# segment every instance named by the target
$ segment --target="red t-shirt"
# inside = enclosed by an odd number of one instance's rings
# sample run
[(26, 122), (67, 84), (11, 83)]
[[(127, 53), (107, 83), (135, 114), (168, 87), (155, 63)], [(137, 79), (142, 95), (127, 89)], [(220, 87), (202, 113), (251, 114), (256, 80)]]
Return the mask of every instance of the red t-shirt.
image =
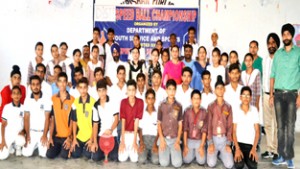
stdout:
[(137, 119), (142, 119), (143, 115), (144, 104), (142, 99), (136, 98), (135, 97), (135, 102), (133, 108), (130, 104), (128, 98), (121, 100), (120, 113), (120, 117), (121, 119), (125, 119), (126, 123), (125, 124), (125, 131), (134, 131), (134, 120)]
[[(1, 92), (1, 98), (2, 102), (0, 108), (0, 122), (2, 122), (2, 112), (5, 105), (11, 102), (12, 102), (11, 93), (12, 92), (11, 89), (11, 85), (8, 85), (4, 87)], [(24, 102), (26, 95), (26, 90), (25, 86), (21, 85), (20, 84), (21, 92), (22, 96), (20, 100), (21, 104), (24, 104)]]

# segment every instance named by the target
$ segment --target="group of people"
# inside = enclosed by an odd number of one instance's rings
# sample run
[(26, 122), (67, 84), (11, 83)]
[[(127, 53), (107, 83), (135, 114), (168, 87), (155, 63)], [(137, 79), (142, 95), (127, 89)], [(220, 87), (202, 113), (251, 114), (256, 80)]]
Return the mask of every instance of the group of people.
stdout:
[[(257, 169), (258, 157), (257, 150), (260, 144), (261, 128), (259, 121), (259, 110), (263, 108), (264, 126), (267, 144), (266, 152), (260, 155), (264, 158), (273, 158), (273, 165), (286, 164), (288, 168), (294, 168), (294, 133), (297, 109), (300, 105), (300, 48), (293, 44), (294, 28), (291, 24), (284, 24), (281, 31), (284, 46), (280, 48), (280, 39), (276, 33), (270, 33), (267, 37), (266, 44), (270, 55), (262, 58), (258, 55), (259, 43), (254, 40), (249, 43), (249, 53), (245, 54), (241, 65), (237, 51), (224, 52), (217, 42), (218, 34), (212, 33), (212, 47), (207, 48), (198, 45), (195, 39), (196, 30), (192, 27), (188, 29), (188, 41), (181, 47), (177, 46), (176, 34), (170, 34), (170, 47), (163, 49), (163, 41), (158, 40), (154, 49), (152, 49), (150, 58), (146, 56), (146, 50), (140, 45), (140, 37), (136, 34), (133, 39), (133, 47), (130, 51), (126, 62), (120, 59), (121, 52), (120, 46), (114, 39), (115, 32), (112, 28), (108, 29), (106, 42), (101, 44), (99, 27), (93, 29), (93, 39), (83, 46), (82, 50), (76, 48), (73, 52), (73, 58), (67, 56), (68, 45), (64, 41), (58, 46), (53, 44), (50, 49), (53, 59), (46, 63), (43, 58), (44, 46), (40, 41), (35, 46), (36, 57), (29, 62), (28, 71), (27, 86), (21, 85), (21, 70), (16, 64), (10, 75), (12, 82), (1, 90), (2, 103), (0, 108), (1, 126), (0, 159), (4, 160), (14, 153), (18, 156), (30, 157), (37, 148), (40, 157), (53, 159), (59, 156), (65, 159), (85, 157), (97, 161), (105, 159), (105, 153), (100, 147), (102, 137), (113, 137), (114, 145), (108, 156), (109, 160), (122, 162), (127, 161), (143, 163), (150, 162), (157, 165), (179, 167), (193, 162), (214, 168), (219, 158), (225, 167), (241, 169), (246, 165), (250, 169)], [(260, 100), (264, 102), (260, 108)]]

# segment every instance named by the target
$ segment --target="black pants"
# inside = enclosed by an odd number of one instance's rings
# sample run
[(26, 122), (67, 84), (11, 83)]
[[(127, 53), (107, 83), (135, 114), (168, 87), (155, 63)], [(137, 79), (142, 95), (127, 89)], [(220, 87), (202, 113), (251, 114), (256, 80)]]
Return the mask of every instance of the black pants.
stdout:
[(53, 140), (54, 146), (50, 145), (49, 149), (48, 149), (46, 154), (47, 158), (53, 159), (60, 155), (62, 158), (67, 159), (68, 159), (69, 149), (65, 149), (63, 146), (63, 144), (66, 139), (67, 138), (63, 138), (53, 137)]
[[(117, 161), (118, 159), (118, 155), (119, 143), (118, 145), (117, 137), (114, 137), (115, 144), (113, 150), (109, 153), (108, 158), (111, 161)], [(103, 160), (105, 157), (105, 156), (104, 152), (100, 149), (100, 144), (98, 150), (94, 153), (92, 153), (92, 160), (97, 161)], [(101, 137), (98, 137), (97, 141), (98, 139), (98, 143), (100, 138)]]
[[(244, 158), (239, 162), (234, 162), (235, 168), (238, 169), (243, 169), (245, 164), (247, 165), (248, 169), (257, 169), (257, 162), (252, 160), (249, 156), (250, 152), (252, 148), (252, 145), (248, 144), (240, 143), (238, 143), (241, 151), (243, 155)], [(235, 153), (235, 146), (234, 148), (234, 155)]]
[(90, 159), (91, 157), (92, 152), (91, 154), (91, 152), (87, 150), (86, 142), (81, 142), (81, 141), (77, 139), (77, 141), (79, 145), (79, 147), (77, 147), (76, 145), (75, 150), (76, 151), (72, 152), (72, 157), (75, 158), (80, 158), (83, 154), (86, 158)]

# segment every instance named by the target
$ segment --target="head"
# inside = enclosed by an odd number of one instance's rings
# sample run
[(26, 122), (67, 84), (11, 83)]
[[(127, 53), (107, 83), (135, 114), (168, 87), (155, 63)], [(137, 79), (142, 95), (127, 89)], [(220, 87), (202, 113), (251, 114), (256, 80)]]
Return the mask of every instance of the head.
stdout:
[(177, 35), (175, 33), (171, 33), (173, 34), (170, 34), (169, 38), (170, 44), (170, 46), (172, 46), (176, 45), (177, 41)]
[(189, 44), (185, 44), (184, 47), (184, 58), (187, 60), (191, 60), (192, 58), (193, 51), (193, 47)]
[(138, 61), (140, 56), (140, 52), (138, 48), (136, 47), (135, 47), (131, 49), (130, 52), (132, 56), (132, 58), (134, 61)]
[(120, 82), (125, 82), (126, 76), (126, 70), (124, 66), (123, 65), (119, 65), (117, 69), (117, 77)]
[(51, 54), (54, 59), (57, 59), (59, 56), (58, 46), (55, 44), (54, 43), (51, 47)]
[(133, 41), (134, 47), (138, 47), (136, 48), (140, 47), (140, 36), (137, 34), (135, 34), (133, 38)]
[(252, 96), (252, 92), (250, 87), (246, 86), (242, 87), (240, 95), (240, 99), (242, 103), (242, 105), (250, 105), (251, 100)]
[(118, 62), (120, 57), (120, 46), (118, 44), (114, 43), (111, 47), (111, 51), (114, 61)]
[(141, 73), (138, 73), (137, 77), (136, 75), (137, 88), (142, 89), (145, 87), (145, 82), (146, 78), (144, 74), (140, 72)]
[(10, 75), (11, 81), (11, 85), (14, 86), (19, 86), (21, 82), (21, 74), (19, 66), (15, 65), (11, 68), (13, 69)]
[(162, 51), (163, 47), (163, 43), (162, 40), (157, 40), (155, 44), (155, 48), (159, 50), (160, 51)]
[(215, 93), (217, 97), (223, 97), (225, 92), (225, 85), (222, 79), (222, 76), (218, 75), (216, 84), (215, 85)]
[(22, 94), (20, 86), (13, 86), (12, 88), (11, 97), (14, 103), (20, 103), (20, 100), (22, 96)]
[(275, 53), (279, 47), (280, 45), (280, 41), (279, 36), (275, 33), (270, 33), (267, 38), (267, 45), (269, 54), (271, 55), (275, 54)]
[(94, 71), (94, 73), (95, 81), (98, 82), (100, 80), (104, 79), (104, 70), (100, 67), (96, 67)]
[(79, 63), (80, 61), (81, 56), (81, 52), (80, 49), (75, 49), (73, 52), (73, 56), (74, 62), (75, 62)]
[(131, 79), (129, 80), (128, 80), (126, 84), (127, 86), (127, 94), (128, 98), (134, 98), (136, 94), (137, 85), (135, 81), (136, 80)]
[(175, 80), (171, 79), (169, 79), (166, 84), (166, 90), (168, 98), (173, 99), (175, 98), (177, 84), (176, 84)]
[(156, 70), (156, 68), (153, 72), (152, 77), (152, 86), (159, 87), (161, 85), (162, 75), (161, 71), (160, 70)]
[(40, 77), (41, 81), (43, 81), (45, 76), (46, 70), (46, 68), (44, 64), (40, 63), (36, 65), (35, 70), (35, 74)]
[(202, 81), (202, 83), (205, 88), (210, 88), (211, 80), (211, 74), (208, 70), (204, 70), (201, 75)]
[(284, 46), (288, 46), (292, 45), (292, 41), (295, 33), (295, 30), (294, 26), (289, 23), (284, 25), (283, 25), (281, 30), (282, 38), (284, 45)]
[(98, 27), (94, 27), (96, 28), (93, 28), (93, 40), (96, 40), (97, 41), (100, 35), (100, 29)]
[(39, 76), (35, 75), (34, 75), (30, 77), (30, 88), (33, 94), (36, 95), (40, 94), (41, 90), (41, 80)]
[(229, 67), (229, 74), (228, 72), (230, 79), (230, 81), (236, 83), (238, 83), (240, 78), (240, 74), (241, 70), (240, 69), (239, 64), (235, 63), (233, 65), (232, 63)]
[(215, 31), (214, 33), (212, 33), (211, 37), (212, 43), (217, 43), (218, 39), (218, 35)]
[(62, 56), (66, 56), (68, 48), (68, 46), (66, 42), (61, 42), (60, 47), (60, 51), (59, 52), (61, 53), (58, 53)]
[(251, 53), (254, 57), (257, 56), (257, 53), (259, 49), (259, 45), (257, 41), (256, 40), (252, 40), (249, 44), (249, 53)]
[(239, 62), (239, 58), (238, 53), (234, 50), (233, 49), (230, 53), (230, 58), (229, 56), (230, 59), (229, 60), (230, 64), (235, 64), (233, 63), (241, 64)]
[(36, 56), (41, 57), (42, 57), (43, 53), (43, 43), (41, 42), (37, 42), (35, 46), (35, 50)]
[(83, 75), (83, 71), (82, 67), (75, 67), (74, 72), (74, 79), (76, 83), (77, 85), (79, 81), (81, 78), (82, 80)]
[(115, 32), (113, 28), (108, 28), (107, 34), (108, 40), (108, 41), (112, 41), (110, 42), (114, 41)]
[(150, 88), (146, 91), (145, 97), (145, 101), (148, 107), (149, 106), (154, 106), (155, 102), (155, 99), (156, 95), (154, 90)]
[(221, 55), (221, 59), (220, 64), (225, 67), (228, 65), (228, 54), (225, 52), (224, 51)]
[(193, 73), (192, 69), (189, 67), (185, 67), (182, 69), (182, 73), (181, 77), (182, 81), (182, 85), (184, 85), (189, 86), (191, 82)]
[(159, 50), (155, 48), (153, 50), (152, 48), (151, 55), (151, 59), (153, 63), (157, 63), (159, 60)]
[(103, 80), (98, 81), (96, 86), (98, 95), (100, 99), (101, 101), (101, 99), (105, 99), (107, 95), (107, 84), (105, 79), (101, 79)]
[(90, 56), (90, 47), (88, 45), (84, 45), (83, 48), (82, 52), (83, 50), (83, 58), (88, 58), (89, 60)]
[(213, 65), (219, 65), (220, 63), (221, 58), (220, 54), (220, 50), (218, 48), (214, 48), (212, 52), (212, 61)]
[(201, 105), (201, 92), (199, 90), (195, 89), (194, 89), (191, 94), (191, 102), (193, 107), (199, 108)]
[(98, 59), (99, 55), (99, 47), (96, 45), (95, 44), (92, 48), (92, 55), (93, 59)]
[(62, 70), (62, 67), (58, 65), (54, 66), (54, 76), (56, 80), (57, 78), (60, 72), (61, 74)]
[(163, 63), (165, 63), (169, 61), (170, 60), (170, 56), (169, 49), (167, 48), (165, 49), (163, 49), (161, 58)]
[(250, 68), (252, 68), (254, 60), (254, 56), (250, 53), (247, 53), (244, 58), (244, 62), (245, 64), (247, 69)]
[(62, 92), (66, 91), (67, 84), (68, 82), (68, 78), (66, 73), (65, 72), (61, 72), (60, 74), (59, 72), (57, 84), (60, 91)]
[(77, 88), (79, 92), (81, 97), (84, 97), (88, 95), (88, 79), (86, 77), (82, 77), (77, 83)]
[(196, 31), (195, 27), (189, 27), (188, 32), (188, 36), (190, 40), (195, 40), (196, 38)]
[(198, 49), (198, 59), (201, 61), (205, 61), (207, 57), (207, 51), (205, 47), (204, 46), (200, 46)]
[(175, 59), (179, 59), (179, 47), (176, 45), (175, 45), (171, 47), (171, 52), (172, 60)]

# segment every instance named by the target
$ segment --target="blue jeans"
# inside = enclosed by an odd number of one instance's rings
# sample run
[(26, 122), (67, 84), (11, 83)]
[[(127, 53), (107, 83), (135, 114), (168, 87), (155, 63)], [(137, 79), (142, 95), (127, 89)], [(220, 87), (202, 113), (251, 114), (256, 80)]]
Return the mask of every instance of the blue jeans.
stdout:
[(276, 115), (278, 131), (278, 152), (285, 160), (289, 160), (293, 158), (294, 158), (294, 134), (296, 118), (297, 109), (296, 106), (297, 93), (295, 92), (277, 92), (276, 90), (275, 94), (274, 103)]

